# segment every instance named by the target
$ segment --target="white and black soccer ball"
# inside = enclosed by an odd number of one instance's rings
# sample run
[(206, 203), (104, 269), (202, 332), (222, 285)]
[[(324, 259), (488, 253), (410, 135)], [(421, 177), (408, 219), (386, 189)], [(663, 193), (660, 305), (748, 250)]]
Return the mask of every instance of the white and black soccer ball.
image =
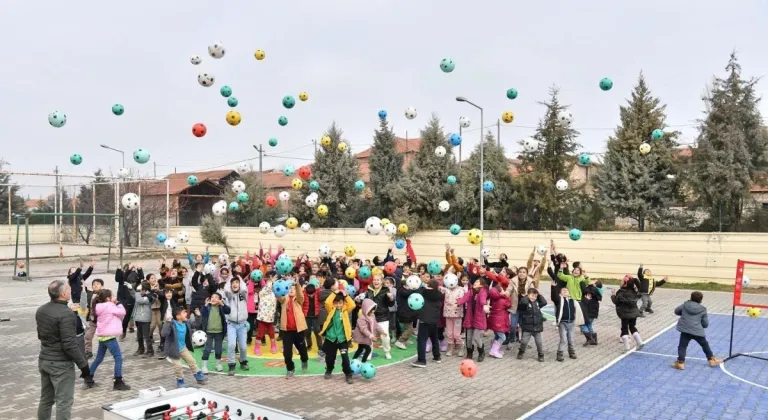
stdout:
[(377, 217), (369, 217), (365, 223), (365, 229), (368, 234), (373, 235), (378, 235), (383, 229), (381, 224), (381, 220)]
[(393, 223), (389, 223), (383, 227), (383, 229), (386, 235), (392, 237), (390, 236), (394, 236), (397, 232), (397, 226)]
[(491, 250), (488, 248), (482, 248), (481, 253), (481, 255), (485, 258), (487, 258), (491, 256)]
[(177, 242), (176, 240), (172, 238), (168, 238), (164, 243), (164, 247), (168, 250), (175, 250), (177, 247)]
[(271, 226), (268, 222), (264, 221), (259, 224), (259, 231), (261, 234), (265, 234), (268, 233), (271, 228)]
[(331, 250), (328, 244), (322, 244), (318, 249), (319, 256), (323, 258), (326, 258), (331, 257)]
[(448, 201), (444, 200), (439, 203), (438, 207), (441, 212), (445, 212), (449, 211), (450, 207), (450, 203)]
[(535, 139), (531, 137), (524, 139), (522, 143), (524, 151), (528, 153), (531, 153), (536, 151), (539, 147), (539, 142)]
[(444, 157), (447, 153), (447, 151), (445, 147), (443, 146), (437, 146), (434, 152), (437, 157)]
[(444, 277), (443, 280), (443, 284), (446, 288), (451, 289), (452, 289), (458, 286), (459, 279), (458, 278), (455, 274), (451, 273), (447, 273)]
[(215, 78), (212, 74), (208, 73), (200, 73), (198, 76), (198, 82), (201, 86), (208, 87), (212, 86), (215, 82)]
[(287, 233), (287, 228), (283, 225), (278, 225), (274, 227), (274, 235), (279, 238), (284, 237)]
[(226, 50), (222, 43), (220, 42), (216, 42), (214, 43), (208, 47), (208, 52), (210, 56), (216, 59), (218, 59), (222, 58), (226, 54)]
[(317, 195), (309, 194), (305, 199), (305, 204), (310, 207), (314, 207), (318, 205), (318, 200)]
[(571, 113), (571, 112), (563, 110), (558, 113), (557, 118), (559, 122), (565, 125), (570, 125), (572, 121), (573, 117)]
[(536, 250), (537, 254), (542, 256), (546, 254), (548, 250), (548, 248), (547, 247), (543, 245), (540, 245), (536, 247)]
[(468, 117), (464, 116), (461, 116), (459, 120), (460, 127), (465, 128), (466, 128), (470, 127), (471, 123), (471, 121)]
[(250, 171), (250, 166), (247, 162), (243, 162), (237, 165), (237, 169), (238, 173), (242, 174), (246, 173)]
[(227, 203), (224, 201), (219, 201), (212, 206), (212, 211), (214, 215), (218, 216), (222, 216), (226, 214), (227, 210)]
[(130, 174), (130, 172), (128, 168), (120, 168), (117, 172), (118, 177), (121, 178), (127, 178)]
[(215, 264), (211, 262), (208, 263), (203, 266), (203, 273), (207, 275), (209, 274), (213, 274), (216, 270), (217, 269)]
[(229, 255), (225, 253), (222, 253), (218, 255), (218, 262), (221, 264), (227, 264), (229, 261)]
[(283, 202), (287, 202), (290, 198), (290, 193), (286, 191), (281, 191), (278, 196), (279, 200)]
[(310, 231), (311, 230), (311, 226), (309, 223), (305, 222), (300, 225), (300, 230), (306, 233)]
[(410, 120), (411, 120), (417, 117), (417, 112), (416, 108), (411, 106), (412, 107), (408, 107), (405, 112), (405, 117)]
[(178, 242), (183, 243), (187, 243), (189, 240), (190, 236), (188, 232), (184, 231), (180, 231), (177, 235)]
[(138, 209), (139, 205), (139, 198), (137, 194), (131, 193), (127, 193), (122, 197), (121, 202), (124, 209), (129, 210), (134, 210)]
[(191, 56), (190, 59), (191, 64), (196, 65), (197, 65), (201, 64), (202, 60), (202, 59), (199, 55), (195, 54)]
[(567, 190), (569, 185), (567, 180), (563, 179), (561, 179), (556, 182), (556, 188), (561, 191), (563, 191)]
[(406, 280), (406, 287), (411, 290), (416, 290), (420, 288), (422, 283), (421, 279), (416, 275), (410, 275)]
[(207, 340), (207, 336), (205, 332), (201, 330), (196, 330), (192, 335), (192, 343), (194, 347), (201, 347), (205, 345)]
[(237, 194), (237, 193), (244, 192), (246, 188), (246, 186), (244, 182), (239, 180), (232, 182), (232, 191)]

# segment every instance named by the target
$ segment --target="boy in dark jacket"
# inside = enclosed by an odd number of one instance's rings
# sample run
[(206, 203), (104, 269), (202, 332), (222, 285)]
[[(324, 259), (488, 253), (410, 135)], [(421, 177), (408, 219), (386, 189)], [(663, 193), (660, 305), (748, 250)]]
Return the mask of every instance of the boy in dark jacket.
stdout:
[(430, 279), (426, 287), (415, 291), (422, 295), (424, 299), (423, 307), (418, 312), (418, 316), (417, 355), (417, 361), (412, 362), (412, 366), (423, 368), (427, 366), (426, 355), (427, 340), (429, 339), (432, 345), (433, 361), (437, 363), (441, 363), (440, 349), (438, 335), (438, 325), (441, 314), (441, 305), (443, 301), (443, 295), (439, 288), (437, 279)]
[(519, 351), (516, 359), (522, 359), (527, 348), (529, 340), (533, 335), (537, 350), (539, 362), (544, 362), (544, 356), (542, 338), (544, 319), (541, 309), (548, 304), (546, 299), (538, 293), (537, 289), (533, 288), (529, 288), (526, 295), (519, 298), (518, 310), (519, 316), (519, 322), (522, 332)]
[[(173, 314), (177, 307), (174, 297), (174, 293), (173, 289), (167, 288), (157, 294), (157, 297), (160, 302), (160, 313), (163, 323), (173, 321)], [(163, 337), (161, 332), (160, 344), (158, 348), (158, 359), (166, 359), (165, 346), (165, 338)]]
[(319, 350), (322, 348), (322, 336), (318, 333), (322, 329), (322, 325), (318, 326), (318, 319), (321, 307), (325, 303), (320, 300), (320, 293), (312, 283), (305, 286), (305, 297), (302, 308), (307, 325), (306, 336), (306, 343), (308, 352), (312, 347), (312, 335), (314, 331)]
[(593, 281), (589, 283), (580, 283), (582, 294), (582, 308), (584, 315), (585, 324), (580, 327), (581, 331), (585, 337), (586, 341), (583, 346), (586, 347), (590, 345), (597, 345), (597, 335), (594, 331), (593, 326), (593, 321), (599, 317), (600, 303), (602, 299), (602, 283), (598, 281)]
[(637, 276), (639, 283), (639, 291), (641, 300), (640, 313), (640, 317), (644, 317), (643, 312), (653, 313), (651, 307), (653, 303), (651, 297), (656, 287), (661, 287), (669, 280), (666, 276), (660, 281), (656, 282), (650, 269), (644, 269), (642, 263), (638, 269)]
[(673, 367), (680, 370), (684, 370), (685, 366), (685, 361), (688, 345), (691, 340), (695, 340), (701, 347), (707, 358), (710, 367), (715, 367), (724, 362), (715, 357), (705, 336), (705, 329), (709, 326), (707, 310), (701, 303), (703, 299), (703, 294), (698, 291), (691, 292), (691, 299), (678, 307), (674, 311), (679, 317), (676, 329), (680, 332), (680, 336), (678, 350), (678, 359), (673, 363)]
[(406, 346), (410, 337), (415, 334), (415, 324), (418, 316), (419, 315), (408, 306), (408, 299), (415, 291), (406, 287), (406, 283), (404, 281), (400, 283), (401, 287), (397, 291), (396, 295), (397, 309), (397, 317), (398, 321), (403, 323), (404, 328), (400, 336), (395, 342), (395, 346), (403, 350), (407, 348)]
[(99, 279), (94, 279), (92, 282), (92, 289), (85, 288), (86, 294), (86, 299), (88, 311), (86, 319), (87, 323), (85, 335), (85, 341), (84, 346), (86, 359), (93, 358), (92, 349), (93, 338), (96, 330), (96, 315), (92, 305), (92, 298), (95, 293), (96, 297), (103, 287), (103, 280)]
[(202, 373), (208, 374), (208, 361), (211, 350), (214, 349), (216, 364), (215, 364), (217, 372), (223, 372), (223, 367), (221, 361), (223, 340), (226, 333), (227, 325), (226, 317), (231, 311), (230, 307), (223, 302), (221, 293), (215, 292), (206, 301), (204, 306), (198, 309), (197, 313), (201, 319), (201, 328), (206, 334), (207, 340), (203, 351), (202, 360)]
[(177, 381), (177, 387), (184, 387), (183, 366), (180, 359), (184, 359), (189, 369), (195, 372), (194, 377), (199, 384), (206, 384), (206, 378), (202, 371), (198, 370), (196, 362), (192, 355), (193, 349), (191, 340), (192, 330), (192, 326), (187, 319), (187, 312), (182, 308), (178, 307), (173, 310), (173, 320), (164, 322), (161, 334), (165, 341), (165, 349), (166, 353), (173, 363), (175, 376)]

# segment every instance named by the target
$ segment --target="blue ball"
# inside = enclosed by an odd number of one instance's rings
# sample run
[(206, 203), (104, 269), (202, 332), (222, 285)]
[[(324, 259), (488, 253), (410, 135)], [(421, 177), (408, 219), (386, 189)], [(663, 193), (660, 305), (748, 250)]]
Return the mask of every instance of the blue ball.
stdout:
[(403, 239), (399, 239), (395, 241), (395, 247), (398, 249), (403, 249), (405, 246), (406, 245), (404, 240)]
[(362, 266), (358, 271), (358, 274), (361, 279), (367, 279), (371, 277), (372, 273), (370, 267), (366, 266)]
[(290, 285), (287, 281), (283, 280), (279, 280), (273, 283), (273, 292), (276, 297), (283, 297), (287, 295), (289, 293), (290, 289)]
[(449, 175), (447, 178), (447, 183), (451, 185), (455, 184), (457, 181), (457, 180), (456, 176), (452, 175)]
[(354, 296), (356, 292), (354, 285), (350, 284), (349, 283), (346, 287), (347, 292), (350, 296)]
[(275, 267), (277, 274), (281, 275), (285, 275), (289, 273), (293, 269), (294, 265), (290, 258), (279, 258), (275, 263)]
[(250, 272), (250, 278), (255, 281), (258, 281), (262, 279), (263, 275), (262, 271), (260, 269), (256, 269)]
[(378, 111), (378, 117), (381, 119), (386, 119), (387, 117), (387, 111), (383, 109)]
[(457, 235), (461, 233), (461, 226), (457, 224), (454, 224), (450, 226), (449, 230), (452, 235)]
[(318, 279), (314, 278), (309, 280), (308, 284), (312, 285), (317, 289), (319, 286), (320, 288), (320, 283)]
[(161, 244), (165, 242), (167, 239), (167, 235), (164, 233), (158, 233), (156, 237), (157, 242)]
[(357, 191), (361, 191), (365, 188), (365, 184), (364, 181), (360, 180), (359, 180), (355, 182), (354, 186)]
[(589, 166), (591, 162), (591, 158), (589, 155), (585, 154), (581, 154), (578, 159), (579, 165), (584, 166)]
[(460, 145), (462, 141), (462, 137), (458, 134), (457, 133), (453, 133), (449, 136), (449, 140), (452, 146), (458, 146)]
[(376, 372), (376, 367), (370, 362), (365, 362), (360, 368), (360, 375), (365, 379), (371, 379), (375, 376)]
[(422, 309), (422, 308), (424, 304), (424, 300), (423, 296), (419, 293), (412, 293), (408, 298), (407, 302), (410, 309), (414, 310), (415, 311)]
[(582, 234), (580, 230), (575, 228), (569, 231), (569, 238), (574, 241), (581, 239)]
[(440, 273), (442, 269), (442, 266), (439, 261), (435, 260), (433, 260), (428, 263), (427, 267), (427, 271), (432, 275), (436, 275)]
[(493, 181), (487, 180), (483, 183), (483, 187), (484, 191), (489, 192), (493, 191), (495, 187)]
[(356, 359), (354, 359), (350, 361), (350, 367), (354, 375), (360, 374), (360, 371), (363, 364), (360, 360)]

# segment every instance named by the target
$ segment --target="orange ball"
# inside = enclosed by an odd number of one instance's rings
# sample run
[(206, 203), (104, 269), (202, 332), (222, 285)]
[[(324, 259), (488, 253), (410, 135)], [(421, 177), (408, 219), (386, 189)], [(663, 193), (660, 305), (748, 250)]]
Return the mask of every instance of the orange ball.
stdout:
[(393, 275), (395, 272), (397, 268), (397, 264), (392, 261), (388, 261), (384, 266), (384, 272), (389, 275)]
[(193, 135), (199, 138), (200, 137), (204, 137), (207, 132), (207, 128), (204, 124), (200, 123), (195, 123), (192, 129), (192, 131)]
[(266, 202), (267, 206), (271, 207), (275, 207), (277, 204), (277, 199), (273, 196), (271, 195), (266, 197)]
[(303, 166), (299, 168), (297, 172), (300, 178), (307, 180), (311, 177), (311, 170), (309, 166)]
[(464, 359), (460, 364), (459, 369), (460, 367), (460, 372), (464, 377), (469, 378), (476, 376), (478, 369), (476, 364), (473, 360), (469, 359)]

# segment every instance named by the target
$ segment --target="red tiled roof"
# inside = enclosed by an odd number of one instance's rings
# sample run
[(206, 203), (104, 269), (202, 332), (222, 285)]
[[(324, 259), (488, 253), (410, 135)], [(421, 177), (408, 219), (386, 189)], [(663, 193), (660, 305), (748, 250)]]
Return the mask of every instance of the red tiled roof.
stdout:
[(37, 199), (35, 200), (31, 199), (25, 200), (25, 207), (26, 209), (30, 209), (39, 207), (39, 206), (42, 201), (44, 204), (44, 200), (41, 198), (42, 199)]
[[(423, 139), (418, 138), (410, 139), (406, 139), (398, 137), (395, 137), (395, 148), (398, 153), (408, 153), (408, 154), (417, 152), (420, 148)], [(372, 151), (372, 147), (369, 148), (355, 155), (358, 160), (363, 159), (369, 158)]]
[[(187, 183), (188, 176), (193, 175), (197, 176), (199, 183), (207, 181), (217, 184), (219, 180), (228, 176), (236, 171), (229, 169), (218, 170), (199, 172), (187, 172), (170, 174), (164, 178), (169, 180), (169, 191), (170, 195), (178, 195), (191, 186)], [(166, 188), (163, 183), (155, 182), (150, 182), (143, 195), (166, 195)]]

